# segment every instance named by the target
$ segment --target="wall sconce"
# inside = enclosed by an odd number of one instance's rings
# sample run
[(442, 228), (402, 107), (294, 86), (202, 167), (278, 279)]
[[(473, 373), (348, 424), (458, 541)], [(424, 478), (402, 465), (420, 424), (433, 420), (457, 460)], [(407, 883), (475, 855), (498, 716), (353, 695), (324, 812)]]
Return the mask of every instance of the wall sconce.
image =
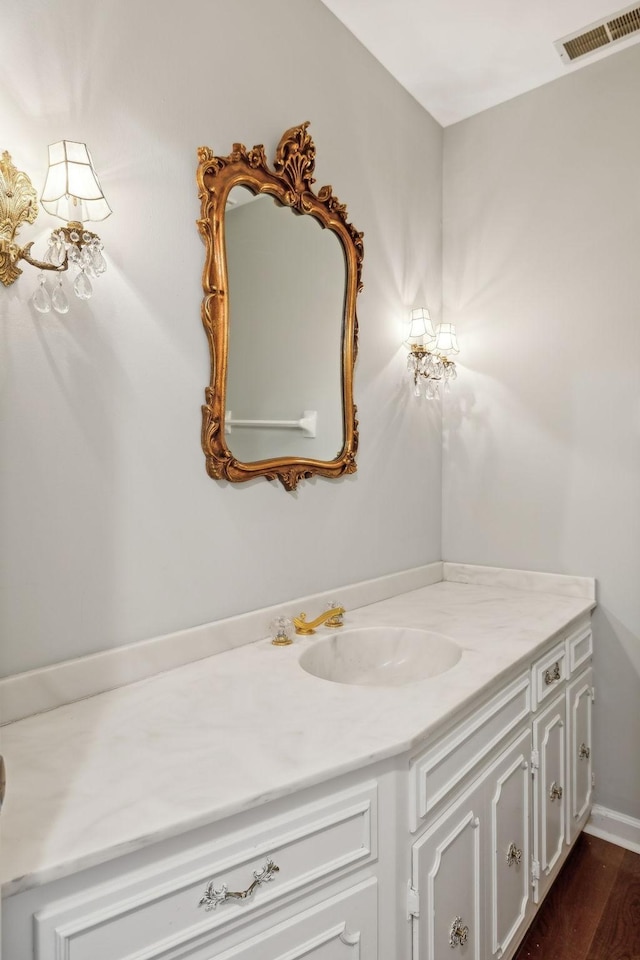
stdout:
[(66, 272), (71, 265), (79, 269), (73, 284), (74, 294), (82, 300), (90, 299), (93, 291), (91, 282), (107, 269), (102, 252), (104, 246), (98, 235), (86, 229), (83, 222), (103, 220), (112, 213), (100, 186), (88, 149), (84, 143), (63, 140), (49, 146), (49, 167), (41, 199), (45, 211), (66, 221), (66, 225), (53, 230), (43, 262), (30, 256), (33, 241), (20, 248), (15, 239), (23, 223), (34, 223), (39, 211), (36, 192), (27, 174), (16, 169), (7, 150), (0, 159), (0, 281), (8, 287), (23, 273), (17, 264), (22, 260), (40, 270), (39, 286), (33, 297), (34, 306), (40, 313), (48, 313), (52, 309), (61, 314), (67, 313), (69, 304), (60, 278), (51, 296), (47, 290), (44, 271)]
[(454, 325), (450, 323), (439, 323), (434, 330), (429, 311), (425, 306), (411, 310), (409, 335), (405, 341), (410, 347), (407, 365), (413, 384), (414, 395), (418, 398), (423, 395), (428, 399), (434, 399), (440, 396), (439, 385), (443, 382), (446, 388), (457, 376), (456, 365), (449, 355), (459, 353), (458, 344)]

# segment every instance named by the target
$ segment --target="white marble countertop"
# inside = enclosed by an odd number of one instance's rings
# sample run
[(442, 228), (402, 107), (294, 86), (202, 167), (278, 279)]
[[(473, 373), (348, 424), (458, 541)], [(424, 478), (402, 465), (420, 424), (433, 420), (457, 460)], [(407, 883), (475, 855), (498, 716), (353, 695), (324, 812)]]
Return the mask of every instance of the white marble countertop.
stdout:
[(297, 663), (302, 652), (327, 631), (280, 649), (263, 640), (192, 663), (151, 678), (8, 725), (0, 731), (8, 775), (7, 796), (0, 823), (2, 838), (0, 880), (4, 897), (11, 895), (388, 757), (418, 747), (447, 719), (489, 690), (496, 679), (525, 662), (536, 649), (594, 607), (593, 599), (478, 584), (445, 581), (349, 612), (345, 626), (378, 625), (419, 626), (447, 635), (463, 647), (462, 659), (445, 675), (395, 688), (349, 686), (321, 680), (304, 672)]

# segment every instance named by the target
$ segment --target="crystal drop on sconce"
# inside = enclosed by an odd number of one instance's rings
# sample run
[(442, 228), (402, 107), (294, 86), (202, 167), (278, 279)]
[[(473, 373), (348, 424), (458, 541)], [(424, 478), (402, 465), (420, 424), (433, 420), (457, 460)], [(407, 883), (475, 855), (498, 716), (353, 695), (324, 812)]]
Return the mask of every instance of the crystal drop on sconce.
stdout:
[(33, 305), (37, 311), (43, 314), (49, 313), (51, 311), (52, 305), (50, 296), (46, 288), (44, 274), (39, 274), (39, 285), (32, 298)]
[(62, 277), (60, 277), (51, 297), (52, 306), (55, 312), (61, 315), (66, 314), (69, 310), (69, 302), (62, 285)]
[(86, 274), (84, 268), (82, 268), (76, 278), (73, 285), (75, 294), (79, 299), (86, 300), (90, 299), (93, 293), (93, 288), (89, 278)]
[(99, 243), (92, 242), (89, 248), (89, 254), (92, 266), (97, 275), (104, 273), (107, 267), (106, 262), (102, 253), (102, 245)]

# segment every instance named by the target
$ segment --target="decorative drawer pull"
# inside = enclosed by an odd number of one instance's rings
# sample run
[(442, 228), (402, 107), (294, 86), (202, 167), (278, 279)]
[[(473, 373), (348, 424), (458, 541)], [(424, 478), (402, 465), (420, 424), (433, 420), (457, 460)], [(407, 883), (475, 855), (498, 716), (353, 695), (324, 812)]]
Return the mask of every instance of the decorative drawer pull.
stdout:
[(563, 788), (555, 783), (554, 781), (551, 785), (549, 795), (551, 801), (558, 799), (562, 799), (563, 793)]
[(263, 883), (271, 881), (275, 873), (279, 872), (279, 868), (272, 859), (268, 858), (262, 870), (253, 870), (254, 881), (243, 891), (237, 892), (229, 891), (227, 885), (223, 883), (220, 887), (216, 889), (213, 881), (208, 884), (203, 897), (199, 902), (198, 906), (205, 906), (206, 911), (215, 909), (218, 905), (232, 899), (239, 900), (245, 900), (252, 896), (255, 889)]
[(579, 759), (590, 759), (590, 748), (583, 743), (580, 746), (578, 754)]
[(469, 930), (468, 926), (462, 924), (462, 919), (458, 916), (454, 920), (451, 926), (449, 943), (452, 948), (465, 945), (467, 941)]
[(520, 866), (522, 858), (522, 850), (516, 847), (515, 843), (511, 843), (509, 846), (506, 857), (506, 862), (509, 867), (514, 863)]
[(559, 661), (556, 661), (552, 668), (546, 670), (544, 674), (544, 681), (546, 685), (550, 685), (555, 682), (561, 679), (561, 674)]

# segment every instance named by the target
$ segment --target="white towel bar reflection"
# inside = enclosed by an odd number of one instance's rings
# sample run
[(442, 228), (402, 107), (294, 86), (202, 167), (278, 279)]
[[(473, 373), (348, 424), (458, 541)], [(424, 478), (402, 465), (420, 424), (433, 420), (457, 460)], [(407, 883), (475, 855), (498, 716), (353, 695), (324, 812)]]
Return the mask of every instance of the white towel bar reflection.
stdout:
[(317, 411), (313, 410), (305, 410), (302, 417), (297, 420), (269, 420), (247, 419), (233, 419), (231, 411), (227, 411), (225, 415), (225, 434), (231, 433), (233, 427), (265, 428), (294, 429), (300, 429), (305, 437), (316, 438), (317, 422)]

